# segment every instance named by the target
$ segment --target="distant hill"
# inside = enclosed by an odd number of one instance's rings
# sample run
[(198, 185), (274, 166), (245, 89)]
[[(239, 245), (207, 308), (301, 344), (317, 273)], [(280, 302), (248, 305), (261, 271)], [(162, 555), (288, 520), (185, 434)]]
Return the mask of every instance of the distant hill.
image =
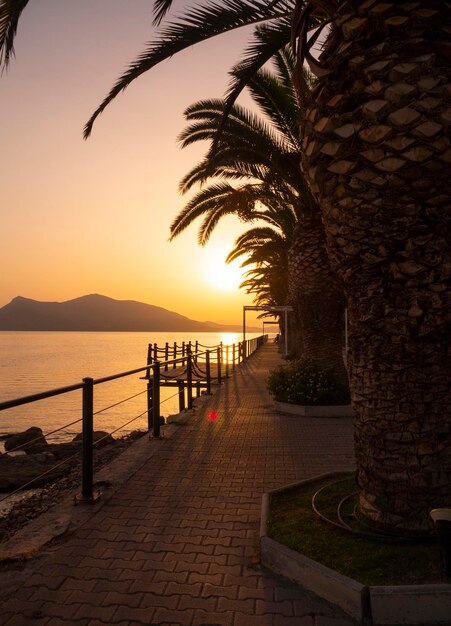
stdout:
[[(182, 332), (186, 331), (211, 332), (238, 332), (243, 329), (237, 325), (225, 325), (195, 321), (172, 311), (159, 307), (135, 301), (122, 301), (96, 294), (92, 294), (64, 302), (42, 302), (18, 296), (0, 310), (0, 330), (55, 331), (159, 331)], [(251, 331), (259, 329), (246, 329)]]

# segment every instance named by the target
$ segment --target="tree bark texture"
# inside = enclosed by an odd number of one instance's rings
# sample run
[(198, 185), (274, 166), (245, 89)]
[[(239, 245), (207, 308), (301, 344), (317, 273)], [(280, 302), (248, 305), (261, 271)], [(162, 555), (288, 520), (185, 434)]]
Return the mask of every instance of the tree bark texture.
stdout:
[(331, 72), (321, 78), (306, 114), (303, 139), (305, 156), (302, 167), (320, 204), (331, 263), (344, 285), (349, 315), (349, 345), (348, 364), (353, 406), (356, 413), (355, 442), (361, 509), (366, 515), (388, 527), (420, 530), (430, 526), (429, 511), (434, 507), (451, 506), (451, 423), (449, 317), (451, 309), (449, 282), (451, 261), (449, 251), (450, 217), (450, 168), (451, 154), (449, 132), (451, 121), (450, 40), (450, 10), (440, 1), (387, 3), (358, 0), (342, 3), (321, 59)]
[(294, 309), (292, 325), (296, 327), (294, 352), (296, 357), (305, 356), (320, 368), (331, 370), (338, 382), (347, 387), (348, 379), (343, 360), (344, 332), (344, 300), (343, 289), (336, 274), (332, 271), (326, 249), (325, 235), (319, 211), (302, 217), (295, 230), (291, 247), (288, 253), (288, 283), (289, 303)]

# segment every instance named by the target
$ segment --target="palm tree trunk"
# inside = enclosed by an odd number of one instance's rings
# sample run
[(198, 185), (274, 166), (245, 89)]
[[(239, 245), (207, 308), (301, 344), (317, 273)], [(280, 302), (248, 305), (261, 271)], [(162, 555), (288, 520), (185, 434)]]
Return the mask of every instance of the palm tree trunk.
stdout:
[(344, 330), (344, 299), (343, 290), (336, 274), (332, 271), (326, 249), (325, 236), (320, 214), (318, 210), (310, 215), (302, 217), (295, 230), (291, 247), (288, 254), (288, 280), (289, 304), (294, 308), (293, 323), (296, 343), (291, 350), (296, 357), (302, 356), (306, 357), (322, 369), (331, 370), (339, 383), (348, 386), (348, 379), (343, 360)]
[(321, 207), (331, 265), (343, 281), (349, 312), (349, 344), (348, 365), (353, 407), (356, 413), (355, 440), (361, 508), (366, 515), (390, 528), (422, 530), (430, 525), (429, 510), (451, 504), (451, 451), (449, 314), (451, 307), (449, 287), (450, 261), (447, 240), (450, 230), (449, 126), (451, 122), (449, 36), (446, 30), (448, 7), (435, 0), (419, 4), (401, 1), (394, 3), (346, 3), (347, 10), (334, 25), (323, 59), (331, 73), (320, 79), (314, 103), (306, 113), (304, 144), (309, 157), (302, 163)]
[[(419, 530), (429, 525), (429, 512), (432, 508), (451, 505), (451, 491), (450, 355), (447, 325), (451, 303), (444, 290), (445, 239), (439, 220), (434, 224), (426, 212), (412, 220), (408, 228), (398, 202), (386, 205), (379, 215), (385, 215), (384, 227), (388, 250), (381, 256), (380, 237), (369, 212), (364, 220), (360, 211), (344, 211), (341, 216), (352, 238), (362, 227), (367, 234), (363, 246), (354, 244), (353, 255), (349, 251), (350, 241), (338, 247), (330, 213), (338, 214), (326, 200), (324, 209), (328, 224), (329, 246), (334, 255), (335, 265), (345, 281), (348, 303), (350, 333), (348, 362), (353, 408), (358, 418), (355, 423), (355, 444), (361, 509), (368, 516), (384, 525)], [(423, 232), (428, 232), (429, 245), (423, 243)]]

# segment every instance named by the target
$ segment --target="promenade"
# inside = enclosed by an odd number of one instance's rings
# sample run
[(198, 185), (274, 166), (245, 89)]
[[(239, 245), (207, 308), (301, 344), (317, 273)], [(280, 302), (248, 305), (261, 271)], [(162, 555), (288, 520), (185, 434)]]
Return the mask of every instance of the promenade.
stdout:
[[(353, 623), (336, 609), (308, 595), (286, 580), (275, 576), (259, 566), (259, 533), (261, 496), (267, 490), (324, 472), (349, 468), (353, 463), (351, 419), (297, 418), (278, 414), (266, 389), (267, 372), (281, 361), (275, 344), (268, 344), (251, 356), (214, 394), (207, 402), (203, 401), (185, 425), (170, 427), (177, 432), (162, 441), (146, 441), (141, 444), (143, 459), (141, 466), (110, 499), (93, 506), (83, 525), (56, 542), (28, 563), (21, 573), (11, 572), (11, 581), (17, 576), (17, 588), (11, 585), (0, 606), (0, 624), (7, 626), (33, 625), (118, 626), (346, 626)], [(155, 451), (149, 458), (145, 451), (153, 446)]]

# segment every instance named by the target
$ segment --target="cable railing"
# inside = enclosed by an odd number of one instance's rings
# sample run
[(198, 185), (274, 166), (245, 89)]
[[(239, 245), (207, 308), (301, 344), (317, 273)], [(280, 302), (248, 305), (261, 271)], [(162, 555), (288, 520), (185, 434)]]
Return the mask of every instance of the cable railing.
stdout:
[[(161, 406), (166, 402), (178, 396), (179, 412), (193, 409), (195, 392), (198, 398), (203, 390), (208, 396), (214, 384), (220, 385), (223, 379), (228, 377), (238, 364), (244, 361), (267, 340), (267, 334), (235, 344), (227, 345), (204, 346), (198, 342), (184, 342), (180, 345), (166, 343), (162, 348), (155, 344), (149, 344), (146, 365), (133, 369), (96, 379), (85, 377), (82, 382), (6, 401), (0, 403), (0, 411), (32, 403), (78, 390), (82, 391), (82, 417), (69, 422), (65, 425), (20, 444), (6, 452), (23, 451), (49, 436), (82, 422), (81, 450), (66, 458), (1, 498), (0, 503), (37, 482), (77, 457), (81, 460), (81, 495), (75, 501), (94, 502), (93, 483), (94, 447), (147, 414), (147, 429), (150, 437), (161, 438), (160, 421)], [(137, 374), (142, 374), (141, 379), (147, 381), (146, 389), (102, 408), (94, 411), (94, 388), (99, 385)], [(94, 441), (94, 417), (136, 398), (146, 394), (146, 409)], [(177, 392), (161, 400), (160, 387), (177, 387)]]

